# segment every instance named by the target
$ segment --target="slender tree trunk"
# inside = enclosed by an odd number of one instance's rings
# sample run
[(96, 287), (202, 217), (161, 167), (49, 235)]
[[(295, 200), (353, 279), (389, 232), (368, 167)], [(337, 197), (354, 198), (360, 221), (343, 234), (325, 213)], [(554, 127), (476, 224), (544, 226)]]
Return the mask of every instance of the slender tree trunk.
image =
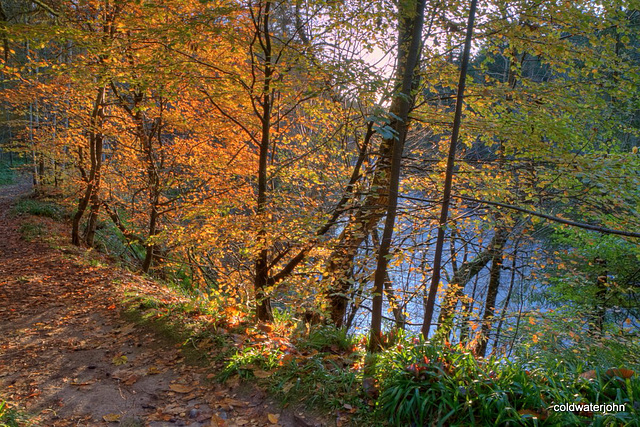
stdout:
[(502, 268), (504, 247), (508, 233), (504, 228), (497, 228), (495, 232), (496, 236), (495, 241), (495, 246), (493, 252), (488, 288), (485, 302), (485, 306), (480, 333), (476, 348), (476, 354), (480, 356), (484, 357), (487, 347), (489, 335), (495, 313), (495, 306), (500, 284), (500, 279)]
[(153, 242), (153, 239), (159, 231), (159, 225), (160, 213), (159, 209), (160, 195), (160, 181), (157, 172), (157, 170), (153, 156), (152, 135), (145, 136), (147, 143), (147, 161), (150, 198), (150, 208), (148, 234), (148, 239), (152, 239), (150, 243), (149, 241), (145, 244), (146, 252), (142, 267), (143, 272), (148, 273), (150, 270), (158, 252), (156, 243)]
[(79, 201), (77, 210), (72, 221), (72, 243), (77, 246), (81, 245), (80, 228), (80, 223), (86, 209), (91, 201), (92, 206), (90, 220), (86, 231), (84, 240), (86, 244), (92, 245), (97, 221), (97, 216), (99, 208), (99, 194), (101, 179), (102, 155), (103, 143), (102, 124), (104, 113), (104, 100), (106, 93), (106, 87), (101, 87), (98, 91), (94, 104), (94, 108), (91, 117), (89, 136), (90, 160), (90, 167), (89, 174), (85, 174), (82, 164), (82, 150), (79, 151), (79, 165), (82, 174), (87, 186), (83, 195)]
[(595, 303), (591, 320), (589, 323), (589, 331), (592, 336), (597, 337), (601, 337), (603, 332), (604, 323), (606, 312), (606, 296), (608, 276), (607, 263), (605, 259), (599, 257), (595, 257), (594, 264), (601, 267), (601, 270), (597, 276), (596, 283)]
[[(154, 262), (158, 260), (158, 249), (157, 244), (153, 243), (153, 239), (159, 231), (159, 222), (161, 215), (161, 209), (159, 205), (161, 193), (159, 171), (163, 167), (162, 144), (162, 108), (159, 116), (155, 119), (150, 127), (145, 126), (145, 116), (140, 108), (145, 97), (145, 92), (139, 88), (130, 93), (131, 97), (130, 101), (123, 95), (116, 85), (112, 82), (111, 87), (113, 94), (119, 101), (119, 105), (131, 118), (135, 124), (137, 137), (140, 145), (140, 150), (144, 155), (142, 160), (145, 164), (147, 179), (147, 189), (149, 204), (149, 219), (147, 233), (147, 241), (137, 236), (134, 238), (145, 247), (145, 256), (142, 263), (142, 271), (148, 274)], [(115, 210), (109, 209), (107, 205), (103, 204), (114, 222), (127, 237), (134, 237), (121, 222)], [(154, 150), (154, 136), (160, 149)], [(163, 105), (161, 97), (156, 99), (159, 105)]]
[(376, 352), (381, 349), (382, 338), (381, 333), (383, 297), (383, 291), (389, 278), (388, 271), (388, 263), (394, 226), (396, 219), (402, 155), (409, 125), (409, 113), (413, 105), (413, 92), (419, 84), (419, 80), (416, 74), (419, 62), (422, 38), (422, 32), (424, 21), (425, 0), (416, 0), (415, 4), (412, 2), (404, 3), (408, 10), (403, 10), (400, 6), (400, 25), (398, 45), (398, 67), (396, 81), (396, 88), (397, 92), (390, 109), (391, 116), (396, 118), (393, 123), (394, 134), (390, 142), (392, 149), (390, 175), (387, 192), (386, 218), (382, 237), (378, 251), (376, 270), (374, 276), (374, 284), (369, 351)]
[(437, 293), (439, 286), (440, 280), (443, 246), (444, 248), (445, 229), (448, 217), (456, 152), (460, 127), (467, 71), (468, 67), (473, 29), (474, 25), (477, 0), (471, 0), (470, 10), (468, 20), (460, 73), (452, 133), (447, 162), (443, 195), (443, 199), (434, 258), (432, 279), (428, 294), (425, 303), (425, 309), (422, 330), (422, 334), (426, 340), (429, 335), (432, 321)]
[(271, 81), (273, 73), (271, 37), (270, 31), (271, 5), (271, 0), (266, 0), (264, 9), (259, 16), (262, 21), (257, 24), (262, 26), (259, 38), (264, 55), (264, 80), (261, 98), (262, 113), (260, 118), (262, 126), (259, 153), (257, 206), (256, 213), (260, 223), (257, 238), (259, 250), (255, 262), (254, 288), (256, 301), (256, 316), (259, 321), (273, 321), (273, 316), (269, 297), (266, 291), (269, 280), (269, 270), (266, 231), (264, 221), (266, 222), (268, 173), (267, 169), (269, 152), (273, 100), (272, 95)]
[[(146, 243), (146, 252), (142, 267), (143, 272), (148, 273), (154, 260), (155, 244), (151, 243)], [(152, 204), (149, 221), (149, 238), (153, 238), (156, 234), (157, 230), (157, 221), (158, 219), (157, 202)]]
[(472, 260), (461, 264), (446, 290), (442, 301), (440, 313), (438, 319), (438, 335), (443, 338), (447, 338), (453, 326), (453, 319), (455, 315), (455, 309), (460, 299), (463, 295), (463, 290), (467, 283), (475, 276), (489, 263), (492, 258), (493, 247), (495, 243), (495, 235), (488, 248), (479, 254)]
[(38, 173), (37, 162), (37, 153), (35, 144), (34, 131), (34, 120), (33, 105), (31, 102), (29, 105), (29, 136), (32, 153), (33, 179), (33, 185), (36, 192), (37, 192), (40, 185), (40, 181)]
[(85, 245), (88, 247), (92, 247), (94, 244), (95, 236), (97, 228), (98, 217), (101, 204), (99, 196), (99, 192), (100, 186), (99, 177), (97, 177), (95, 181), (96, 183), (93, 188), (92, 193), (90, 199), (90, 207), (89, 216), (85, 233), (84, 237)]
[(511, 268), (512, 268), (509, 287), (503, 306), (500, 317), (498, 325), (496, 329), (496, 335), (493, 347), (492, 354), (495, 354), (497, 348), (499, 344), (500, 339), (503, 325), (511, 298), (515, 282), (515, 278), (517, 273), (517, 268), (518, 240), (516, 242), (513, 254), (513, 260)]
[[(41, 187), (45, 184), (44, 179), (44, 168), (45, 170), (43, 153), (41, 152), (37, 157), (37, 166), (35, 166), (37, 170), (38, 186)], [(35, 129), (40, 130), (40, 106), (37, 96), (34, 102), (35, 113), (34, 117), (35, 125)], [(36, 79), (38, 79), (39, 73), (39, 67), (36, 67)], [(34, 145), (34, 150), (36, 149)], [(35, 190), (39, 190), (38, 188)]]
[[(100, 196), (99, 192), (101, 187), (102, 169), (103, 136), (100, 129), (94, 136), (90, 152), (92, 165), (92, 170), (94, 170), (92, 182), (93, 182), (90, 199), (90, 211), (84, 238), (86, 246), (91, 247), (94, 245), (95, 235), (97, 227), (98, 217), (101, 204)], [(100, 112), (100, 124), (102, 117), (102, 112)]]
[(470, 296), (465, 297), (461, 306), (462, 318), (460, 329), (460, 338), (459, 342), (464, 345), (466, 345), (470, 335), (470, 327), (469, 323), (474, 307), (475, 298), (479, 279), (478, 274), (475, 277), (473, 288)]
[[(157, 247), (153, 240), (158, 232), (160, 215), (159, 209), (160, 195), (161, 194), (159, 173), (154, 154), (153, 137), (156, 135), (159, 147), (158, 155), (162, 160), (162, 153), (161, 149), (162, 141), (161, 137), (162, 121), (161, 117), (155, 120), (150, 132), (146, 134), (142, 113), (139, 110), (136, 114), (142, 146), (145, 154), (147, 165), (147, 175), (150, 210), (149, 218), (148, 239), (152, 240), (146, 243), (146, 251), (145, 258), (143, 262), (142, 269), (145, 273), (149, 272), (153, 263), (156, 258)], [(144, 97), (142, 93), (139, 93), (136, 98), (140, 103)], [(160, 163), (159, 167), (162, 168), (162, 161), (160, 159)]]
[(106, 88), (101, 88), (100, 102), (100, 106), (97, 112), (92, 129), (93, 134), (90, 148), (92, 179), (92, 186), (90, 200), (91, 210), (90, 208), (89, 218), (85, 232), (85, 244), (89, 247), (93, 246), (96, 232), (98, 216), (101, 204), (100, 199), (100, 194), (102, 174), (103, 137), (102, 128), (102, 124), (104, 113), (104, 108), (103, 104)]
[[(400, 304), (400, 301), (396, 295), (391, 281), (389, 275), (387, 271), (384, 283), (384, 293), (386, 296), (392, 311), (394, 317), (395, 323), (395, 327), (398, 329), (404, 329), (406, 323), (406, 319), (404, 314), (403, 309)], [(373, 241), (377, 248), (379, 248), (380, 242), (377, 233), (376, 229), (372, 230), (372, 235)]]
[[(323, 276), (323, 286), (326, 298), (329, 304), (329, 315), (334, 325), (338, 327), (343, 327), (348, 300), (349, 291), (353, 282), (349, 275), (359, 248), (367, 236), (378, 224), (387, 211), (391, 178), (392, 156), (396, 142), (401, 135), (397, 133), (392, 138), (383, 138), (378, 149), (378, 158), (370, 185), (370, 190), (366, 195), (355, 213), (349, 220), (338, 238), (338, 243), (329, 256), (326, 267), (326, 272)], [(387, 128), (397, 132), (401, 127), (408, 125), (392, 115)], [(399, 62), (396, 87), (399, 94), (403, 89), (403, 84), (401, 68), (411, 64)], [(406, 101), (400, 97), (396, 97), (393, 101), (390, 111), (400, 113), (401, 104)], [(414, 7), (409, 13), (413, 13), (418, 10), (418, 4), (422, 9), (420, 20), (424, 23), (424, 1), (413, 3)], [(431, 20), (438, 10), (437, 5), (433, 8)], [(410, 36), (408, 27), (404, 28), (403, 34)], [(405, 52), (410, 48), (408, 44), (402, 48)], [(404, 55), (404, 60), (408, 60), (408, 55)], [(410, 88), (405, 93), (411, 94)]]
[(84, 194), (78, 201), (78, 206), (73, 218), (72, 223), (72, 244), (79, 246), (81, 245), (80, 231), (80, 225), (81, 219), (88, 205), (92, 192), (92, 183), (88, 182)]

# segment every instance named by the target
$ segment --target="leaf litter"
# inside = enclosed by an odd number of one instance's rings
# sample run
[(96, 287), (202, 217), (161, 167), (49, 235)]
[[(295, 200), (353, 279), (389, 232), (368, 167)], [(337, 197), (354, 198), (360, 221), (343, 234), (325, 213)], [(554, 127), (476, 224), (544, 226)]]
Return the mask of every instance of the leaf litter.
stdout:
[[(59, 427), (74, 426), (208, 426), (223, 427), (246, 426), (299, 426), (310, 425), (302, 414), (281, 410), (267, 399), (264, 392), (254, 392), (235, 380), (223, 385), (212, 383), (213, 374), (206, 368), (186, 364), (178, 349), (168, 348), (161, 338), (139, 326), (124, 320), (120, 312), (124, 288), (143, 287), (144, 279), (109, 266), (86, 266), (79, 250), (72, 247), (55, 250), (41, 243), (21, 240), (18, 231), (21, 219), (8, 214), (11, 203), (30, 189), (24, 182), (18, 185), (0, 188), (0, 237), (4, 243), (0, 248), (0, 397), (28, 415), (31, 425)], [(61, 225), (44, 218), (38, 218), (59, 233)], [(258, 370), (257, 377), (266, 378), (270, 373)]]

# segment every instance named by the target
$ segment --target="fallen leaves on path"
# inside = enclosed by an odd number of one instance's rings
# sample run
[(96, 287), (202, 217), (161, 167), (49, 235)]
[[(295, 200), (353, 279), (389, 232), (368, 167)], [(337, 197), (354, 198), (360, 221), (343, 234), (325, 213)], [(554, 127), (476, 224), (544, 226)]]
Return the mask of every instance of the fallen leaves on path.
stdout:
[[(0, 188), (0, 240), (5, 243), (0, 249), (0, 398), (30, 414), (33, 425), (51, 427), (116, 425), (161, 427), (166, 426), (249, 426), (300, 425), (298, 415), (281, 416), (279, 411), (266, 401), (264, 393), (242, 395), (238, 381), (223, 386), (212, 382), (213, 374), (204, 367), (194, 367), (185, 363), (179, 350), (166, 344), (157, 336), (134, 323), (124, 320), (120, 312), (124, 290), (162, 294), (166, 292), (151, 281), (114, 268), (105, 259), (88, 266), (84, 251), (71, 247), (54, 250), (41, 243), (23, 241), (17, 232), (21, 219), (8, 215), (11, 199), (20, 192), (12, 188)], [(62, 225), (38, 217), (56, 234)], [(253, 374), (259, 378), (269, 377), (269, 372), (257, 370)], [(270, 333), (270, 326), (265, 325), (260, 330)], [(162, 298), (178, 298), (172, 294)]]

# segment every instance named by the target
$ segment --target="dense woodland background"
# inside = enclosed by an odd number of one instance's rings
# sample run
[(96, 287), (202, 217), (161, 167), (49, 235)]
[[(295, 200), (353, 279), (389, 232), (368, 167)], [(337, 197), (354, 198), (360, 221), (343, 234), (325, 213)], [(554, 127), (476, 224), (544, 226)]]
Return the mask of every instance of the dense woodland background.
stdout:
[[(476, 356), (516, 357), (520, 354), (544, 354), (594, 366), (639, 366), (640, 279), (640, 4), (635, 1), (481, 1), (470, 33), (470, 4), (458, 1), (260, 0), (241, 2), (222, 0), (1, 0), (0, 25), (2, 29), (0, 147), (4, 164), (27, 164), (37, 192), (55, 194), (69, 210), (72, 243), (108, 252), (130, 267), (179, 286), (222, 312), (243, 313), (265, 323), (286, 315), (312, 323), (332, 325), (354, 335), (369, 334), (369, 352), (378, 352), (401, 337), (422, 334), (444, 345), (459, 344)], [(462, 64), (466, 35), (470, 36), (469, 64)], [(460, 109), (459, 132), (454, 120), (456, 105)], [(451, 177), (451, 195), (444, 187)]]

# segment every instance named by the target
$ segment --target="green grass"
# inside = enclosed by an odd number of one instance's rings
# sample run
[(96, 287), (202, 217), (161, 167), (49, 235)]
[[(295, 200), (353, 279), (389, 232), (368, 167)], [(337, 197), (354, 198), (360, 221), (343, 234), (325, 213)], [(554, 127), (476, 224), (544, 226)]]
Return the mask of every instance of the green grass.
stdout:
[[(416, 340), (399, 335), (382, 353), (368, 358), (365, 366), (364, 341), (329, 326), (308, 327), (287, 312), (277, 310), (274, 325), (257, 325), (247, 319), (234, 326), (224, 324), (227, 315), (224, 309), (185, 298), (172, 298), (131, 295), (128, 303), (130, 319), (148, 326), (177, 346), (191, 363), (211, 366), (218, 379), (260, 384), (285, 405), (300, 403), (324, 413), (348, 413), (350, 425), (441, 426), (609, 426), (640, 427), (640, 379), (637, 374), (625, 379), (607, 370), (613, 367), (587, 360), (580, 361), (531, 347), (529, 352), (524, 348), (511, 360), (493, 358), (479, 359), (465, 349)], [(553, 405), (570, 403), (625, 404), (627, 411), (614, 413), (588, 413), (554, 412)], [(621, 364), (617, 367), (640, 371), (636, 365)], [(595, 368), (592, 379), (580, 374)]]
[(8, 403), (5, 401), (0, 401), (0, 427), (19, 427), (25, 425), (26, 419), (19, 411), (14, 408), (9, 407)]
[(17, 177), (15, 169), (23, 162), (14, 161), (14, 165), (12, 167), (10, 163), (7, 159), (2, 159), (0, 162), (0, 186), (13, 185), (16, 181), (16, 177)]
[(204, 321), (195, 320), (199, 315), (207, 314), (207, 308), (192, 301), (164, 301), (148, 296), (131, 293), (125, 296), (124, 303), (126, 308), (123, 314), (126, 319), (142, 326), (161, 337), (170, 345), (180, 347), (182, 353), (188, 363), (202, 366), (217, 359), (216, 355), (224, 349), (229, 347), (226, 337), (216, 332), (215, 325)]
[[(640, 427), (640, 379), (637, 374), (627, 379), (605, 374), (607, 369), (598, 369), (594, 379), (589, 379), (579, 376), (586, 368), (560, 359), (550, 360), (532, 353), (527, 358), (514, 360), (476, 359), (471, 353), (449, 347), (438, 346), (422, 342), (402, 343), (381, 355), (378, 361), (378, 379), (382, 388), (378, 403), (378, 416), (392, 425), (422, 425), (427, 421), (432, 425), (465, 425), (564, 426), (575, 425)], [(569, 412), (553, 412), (553, 405), (564, 403), (626, 404), (626, 412), (610, 413), (576, 414)]]
[(15, 181), (15, 175), (14, 171), (9, 169), (5, 169), (4, 167), (0, 166), (0, 186), (5, 186), (13, 184)]
[(273, 330), (299, 331), (288, 337), (262, 331), (260, 328), (247, 327), (247, 335), (258, 337), (253, 340), (248, 340), (229, 356), (219, 379), (223, 381), (236, 375), (242, 379), (260, 383), (268, 388), (273, 395), (279, 399), (282, 404), (301, 403), (310, 408), (327, 413), (332, 413), (337, 410), (345, 411), (345, 406), (354, 411), (361, 409), (360, 423), (365, 426), (371, 412), (363, 395), (361, 384), (361, 372), (356, 366), (362, 364), (363, 354), (356, 349), (355, 338), (347, 335), (344, 331), (328, 326), (317, 326), (308, 330), (303, 326), (293, 324), (294, 320), (280, 314), (276, 317), (284, 319), (289, 323), (283, 327), (276, 322)]
[(50, 218), (56, 220), (58, 220), (62, 218), (61, 210), (58, 205), (50, 201), (31, 198), (22, 198), (16, 203), (12, 209), (13, 213), (18, 215), (25, 214)]
[[(160, 300), (154, 297), (130, 294), (125, 304), (129, 307), (125, 314), (128, 320), (144, 325), (165, 338), (173, 345), (178, 345), (186, 359), (192, 363), (209, 365), (217, 371), (217, 380), (223, 382), (233, 378), (263, 385), (284, 404), (296, 402), (325, 411), (344, 410), (344, 404), (363, 408), (363, 418), (368, 417), (371, 413), (361, 392), (361, 374), (353, 365), (362, 362), (363, 354), (354, 350), (356, 345), (355, 338), (349, 336), (343, 331), (327, 326), (319, 326), (309, 329), (286, 313), (277, 312), (272, 332), (265, 332), (251, 322), (242, 322), (235, 326), (218, 327), (218, 322), (225, 323), (225, 314), (218, 309), (186, 301), (181, 302)], [(284, 331), (296, 331), (295, 336), (288, 338), (278, 333)], [(194, 322), (193, 318), (201, 318), (203, 314), (210, 316), (202, 323)], [(238, 343), (234, 338), (245, 337), (244, 342)]]
[(41, 224), (29, 222), (26, 222), (21, 224), (18, 230), (22, 238), (27, 241), (35, 241), (40, 239), (45, 233), (45, 227)]

